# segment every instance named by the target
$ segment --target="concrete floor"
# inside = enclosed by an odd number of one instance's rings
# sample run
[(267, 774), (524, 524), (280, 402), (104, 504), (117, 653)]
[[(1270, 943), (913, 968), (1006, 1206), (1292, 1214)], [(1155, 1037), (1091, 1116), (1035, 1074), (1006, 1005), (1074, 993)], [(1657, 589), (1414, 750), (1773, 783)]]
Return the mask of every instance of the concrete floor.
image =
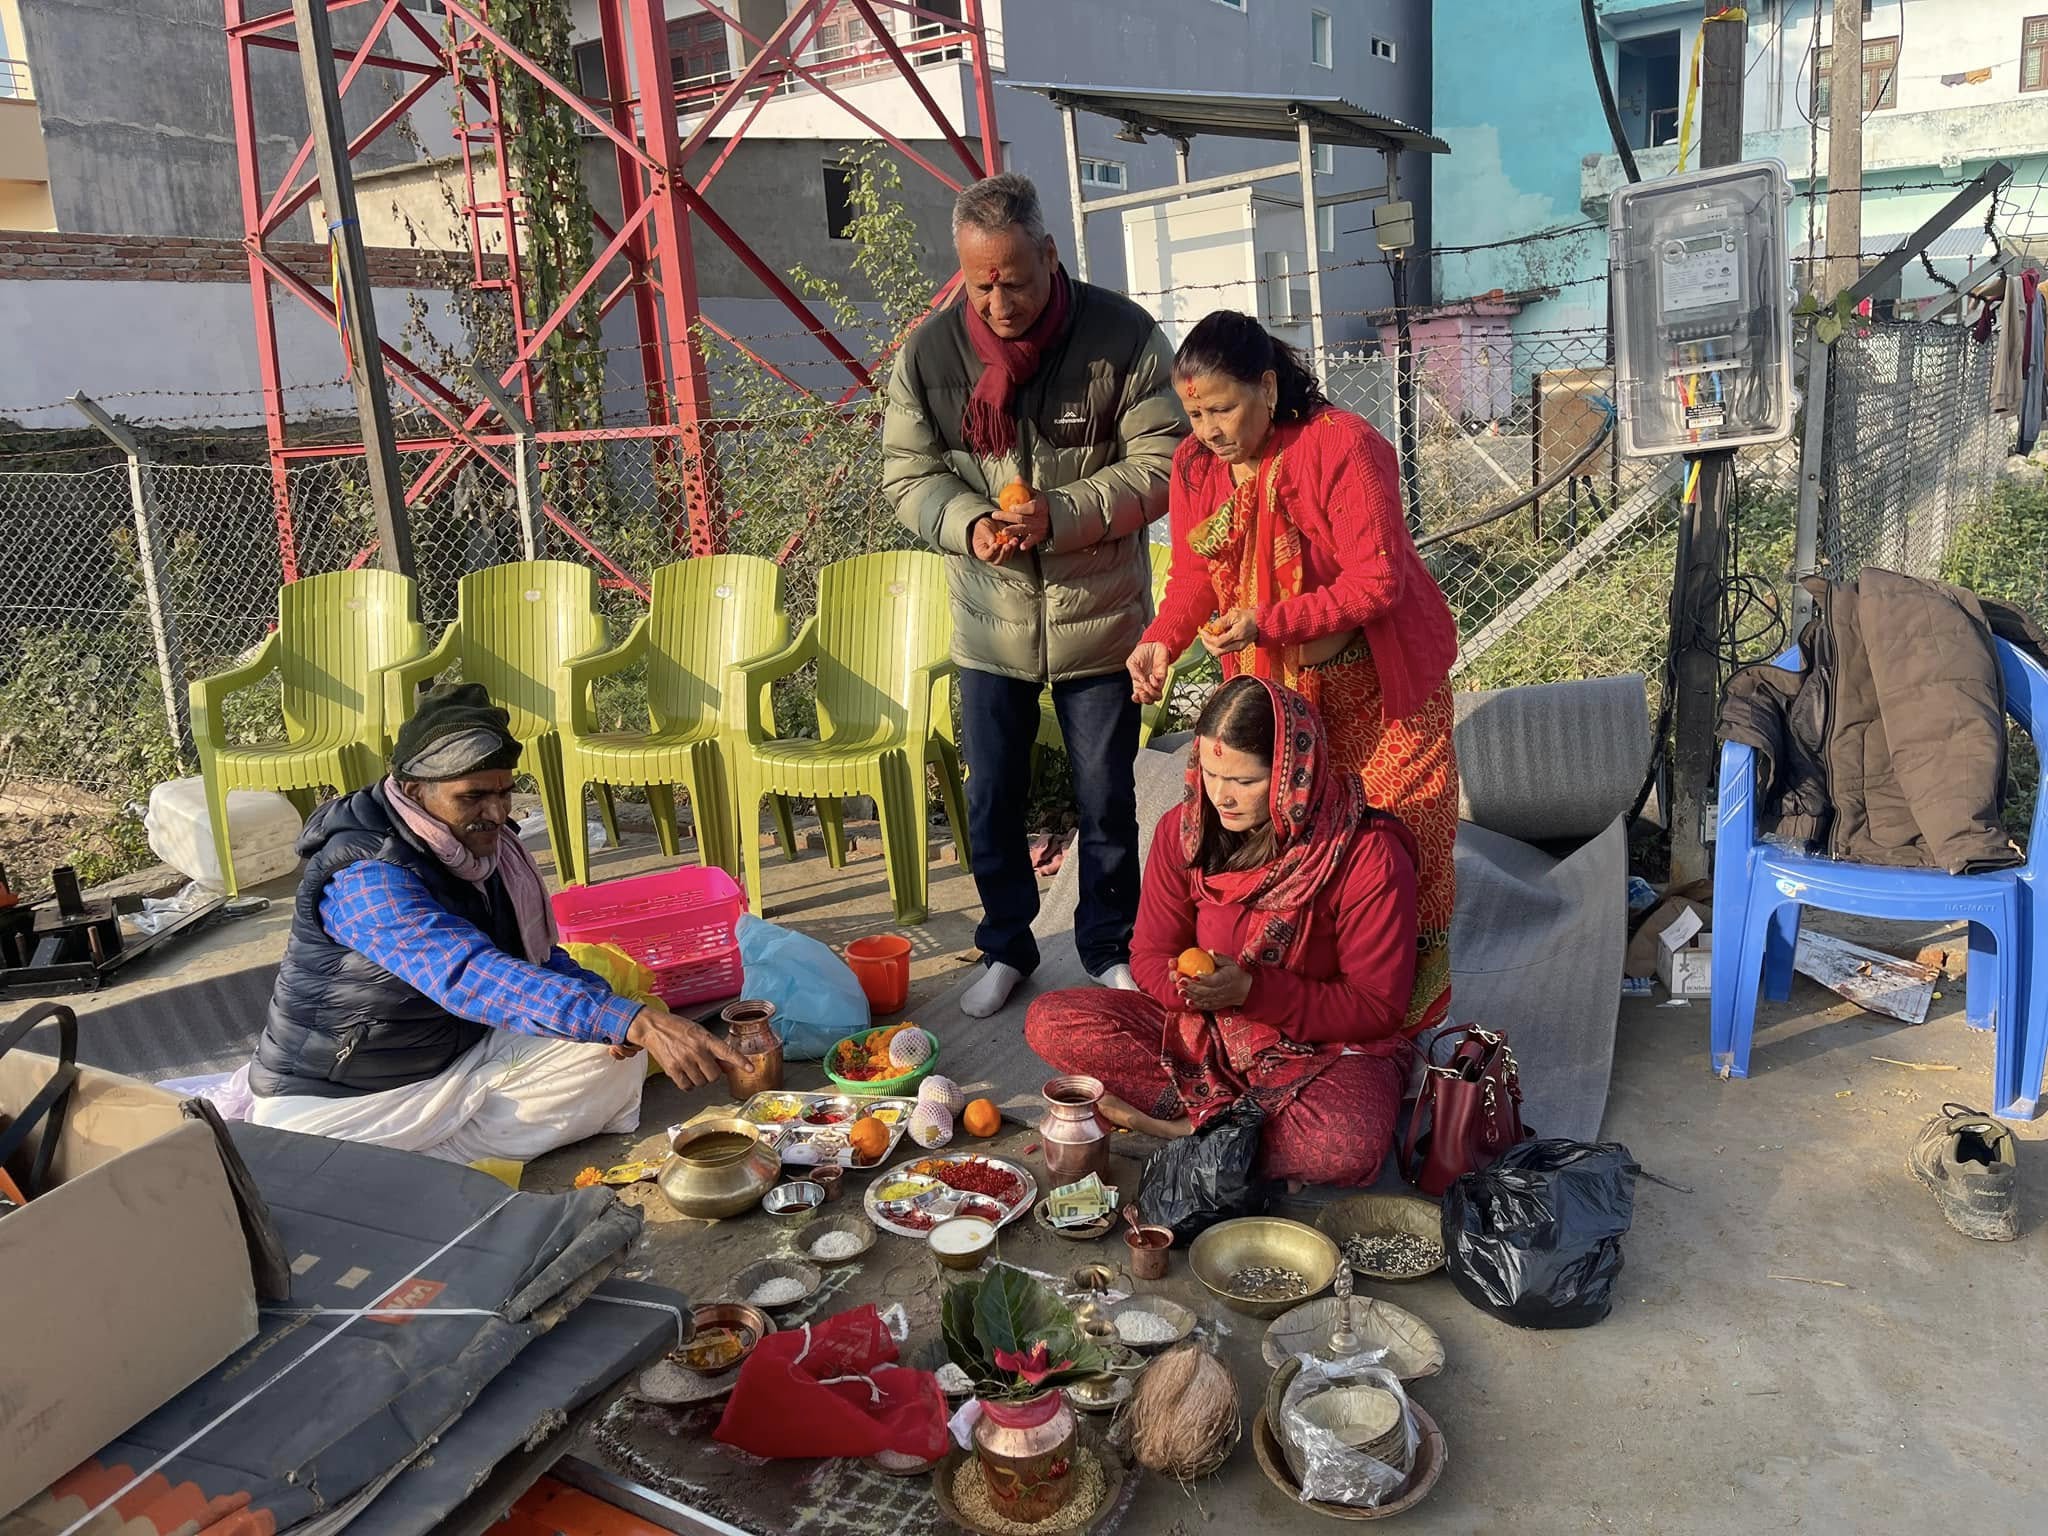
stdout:
[[(1982, 1105), (1990, 1083), (1992, 1036), (1964, 1026), (1960, 977), (1944, 987), (1928, 1024), (1912, 1028), (1864, 1013), (1801, 977), (1789, 1003), (1765, 1006), (1748, 1081), (1717, 1081), (1708, 1070), (1706, 1004), (1624, 1003), (1604, 1136), (1627, 1145), (1645, 1169), (1687, 1190), (1641, 1182), (1614, 1313), (1592, 1330), (1532, 1334), (1499, 1323), (1467, 1304), (1443, 1276), (1380, 1291), (1425, 1318), (1445, 1336), (1448, 1368), (1416, 1390), (1448, 1437), (1449, 1469), (1425, 1508), (1433, 1532), (1723, 1533), (1736, 1530), (1923, 1533), (1937, 1517), (1982, 1533), (2048, 1530), (2048, 1473), (2031, 1446), (2047, 1403), (2048, 1329), (2040, 1304), (2048, 1289), (2048, 1124), (2020, 1127), (2025, 1233), (2014, 1245), (1977, 1244), (1950, 1230), (1904, 1165), (1912, 1133), (1949, 1098)], [(769, 872), (771, 915), (839, 941), (871, 930), (884, 907), (879, 860), (859, 860), (839, 875), (813, 860)], [(677, 1218), (645, 1188), (653, 1273), (686, 1286), (718, 1282), (775, 1242), (741, 1221), (711, 1231)], [(944, 985), (971, 942), (971, 888), (949, 864), (935, 868), (934, 921), (918, 939), (919, 999)], [(1260, 1530), (1297, 1526), (1302, 1512), (1270, 1488), (1243, 1447), (1203, 1505)], [(924, 1277), (885, 1235), (846, 1297), (900, 1297)], [(1177, 1492), (1143, 1491), (1121, 1528), (1147, 1535), (1203, 1523)], [(1218, 1341), (1247, 1395), (1264, 1389), (1255, 1322), (1222, 1312), (1232, 1334)], [(718, 1098), (677, 1094), (664, 1080), (650, 1093), (644, 1125), (655, 1132)], [(551, 1183), (626, 1147), (568, 1151), (531, 1169), (534, 1183)], [(1095, 1254), (1028, 1234), (1021, 1262), (1052, 1270)], [(1849, 935), (1912, 953), (1928, 936), (1861, 926)], [(766, 1505), (747, 1529), (824, 1529), (791, 1504), (785, 1528)], [(996, 1098), (1027, 1098), (1036, 1084), (1000, 1083)], [(1873, 1060), (1877, 1056), (1957, 1069), (1918, 1071)], [(876, 1536), (904, 1522), (877, 1505)], [(736, 1515), (756, 1510), (741, 1476)], [(1179, 1259), (1168, 1288), (1188, 1283)]]
[[(1982, 1104), (1989, 1088), (1992, 1038), (1963, 1026), (1959, 978), (1919, 1028), (1867, 1016), (1801, 978), (1789, 1003), (1765, 1007), (1749, 1081), (1717, 1082), (1707, 1069), (1706, 1006), (1623, 1005), (1605, 1134), (1685, 1192), (1643, 1182), (1614, 1314), (1589, 1331), (1530, 1334), (1499, 1324), (1467, 1304), (1442, 1275), (1382, 1292), (1435, 1325), (1449, 1350), (1446, 1371), (1416, 1389), (1448, 1438), (1448, 1472), (1411, 1527), (1440, 1532), (1720, 1533), (1738, 1531), (2023, 1533), (2048, 1530), (2048, 1473), (2031, 1442), (2047, 1414), (2048, 1158), (2041, 1125), (2020, 1127), (2025, 1232), (2013, 1245), (1975, 1244), (1948, 1229), (1903, 1164), (1913, 1130), (1947, 1098)], [(680, 1486), (747, 1530), (917, 1536), (931, 1525), (926, 1506), (902, 1503), (889, 1480), (802, 1463), (768, 1480), (743, 1463), (687, 1440), (666, 1439)], [(837, 944), (890, 925), (877, 846), (867, 838), (846, 871), (830, 871), (820, 853), (765, 864), (769, 916)], [(702, 1296), (776, 1240), (756, 1219), (705, 1228), (674, 1216), (650, 1185), (628, 1192), (649, 1218), (636, 1268)], [(1208, 1518), (1262, 1530), (1301, 1528), (1304, 1514), (1267, 1484), (1244, 1446), (1197, 1504), (1149, 1478), (1120, 1528), (1150, 1536), (1198, 1531)], [(972, 956), (973, 888), (950, 856), (933, 866), (933, 918), (917, 931), (912, 1016)], [(582, 1166), (660, 1150), (662, 1129), (724, 1096), (680, 1094), (663, 1079), (650, 1086), (639, 1136), (587, 1142), (532, 1165), (528, 1188), (561, 1187)], [(126, 983), (139, 991), (277, 952), (282, 908), (203, 937)], [(914, 1321), (927, 1272), (906, 1243), (884, 1236), (843, 1292), (847, 1300), (905, 1298)], [(1247, 1395), (1263, 1389), (1255, 1322), (1219, 1313), (1231, 1332), (1216, 1339)], [(1011, 1252), (1036, 1268), (1062, 1267), (1094, 1254), (1020, 1229)], [(597, 861), (607, 878), (653, 862), (650, 842), (635, 838)], [(1036, 1083), (1001, 1083), (995, 1096), (1027, 1100)], [(1873, 1060), (1879, 1056), (1958, 1069), (1918, 1071)], [(1178, 1253), (1169, 1289), (1189, 1283)]]

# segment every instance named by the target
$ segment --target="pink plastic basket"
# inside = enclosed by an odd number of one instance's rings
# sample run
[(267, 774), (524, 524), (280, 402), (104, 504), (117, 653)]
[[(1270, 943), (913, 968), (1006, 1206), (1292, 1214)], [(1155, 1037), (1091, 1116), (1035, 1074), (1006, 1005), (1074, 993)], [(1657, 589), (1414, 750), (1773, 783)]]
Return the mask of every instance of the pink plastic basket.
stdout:
[(738, 996), (743, 984), (743, 968), (734, 926), (745, 905), (744, 893), (732, 876), (717, 868), (686, 867), (666, 872), (564, 890), (552, 899), (564, 943), (612, 944), (651, 969), (655, 975), (654, 991), (672, 1007)]

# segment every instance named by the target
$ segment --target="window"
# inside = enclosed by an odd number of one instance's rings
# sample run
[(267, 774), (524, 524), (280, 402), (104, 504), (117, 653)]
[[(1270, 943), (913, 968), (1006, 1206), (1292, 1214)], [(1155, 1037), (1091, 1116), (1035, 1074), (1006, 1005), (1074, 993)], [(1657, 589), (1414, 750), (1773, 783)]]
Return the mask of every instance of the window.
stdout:
[(1311, 11), (1311, 62), (1316, 66), (1329, 69), (1334, 67), (1334, 57), (1331, 16), (1327, 12)]
[(1242, 12), (1246, 11), (1246, 0), (1214, 0), (1214, 3), (1220, 4), (1235, 11)]
[(1337, 244), (1335, 215), (1337, 210), (1335, 206), (1319, 206), (1316, 211), (1317, 242), (1319, 251), (1325, 254), (1335, 252)]
[(2022, 92), (2033, 92), (2048, 89), (2048, 15), (2028, 17), (2023, 21), (2020, 66), (2020, 88)]
[[(1864, 113), (1895, 109), (1897, 102), (1897, 72), (1899, 38), (1864, 38), (1862, 72)], [(1813, 93), (1814, 103), (1813, 115), (1816, 119), (1826, 117), (1830, 111), (1832, 47), (1821, 47), (1817, 51), (1814, 67)]]
[(851, 228), (857, 216), (852, 200), (854, 172), (843, 165), (828, 164), (823, 167), (823, 184), (828, 238), (841, 241), (851, 239)]
[(1376, 59), (1388, 62), (1397, 62), (1397, 48), (1393, 40), (1375, 36), (1370, 41), (1371, 56)]
[(1128, 183), (1126, 165), (1122, 162), (1095, 158), (1083, 157), (1079, 162), (1081, 182), (1084, 188), (1106, 189), (1119, 192), (1127, 189)]
[(1323, 175), (1331, 175), (1335, 172), (1334, 146), (1323, 144), (1312, 145), (1312, 166), (1314, 174)]
[(725, 24), (715, 16), (700, 14), (671, 20), (668, 24), (667, 37), (672, 82), (698, 81), (730, 73)]
[(578, 92), (585, 100), (595, 102), (607, 101), (609, 97), (601, 39), (575, 45), (572, 54), (575, 83)]
[(1616, 102), (1631, 147), (1644, 150), (1676, 141), (1678, 133), (1681, 98), (1681, 51), (1679, 31), (1674, 30), (1624, 39), (1616, 42)]

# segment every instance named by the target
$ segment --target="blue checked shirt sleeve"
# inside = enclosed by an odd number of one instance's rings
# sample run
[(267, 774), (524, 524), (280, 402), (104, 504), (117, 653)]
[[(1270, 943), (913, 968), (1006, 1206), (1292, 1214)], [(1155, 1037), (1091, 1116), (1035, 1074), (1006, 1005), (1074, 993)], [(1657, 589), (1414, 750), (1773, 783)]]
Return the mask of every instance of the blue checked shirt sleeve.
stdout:
[(414, 872), (377, 860), (364, 860), (340, 871), (327, 885), (319, 904), (323, 929), (335, 940), (354, 949), (461, 1018), (518, 1033), (604, 1043), (622, 1042), (641, 1005), (613, 995), (608, 986), (556, 949), (545, 965), (534, 965), (499, 950), (481, 930), (437, 904)]

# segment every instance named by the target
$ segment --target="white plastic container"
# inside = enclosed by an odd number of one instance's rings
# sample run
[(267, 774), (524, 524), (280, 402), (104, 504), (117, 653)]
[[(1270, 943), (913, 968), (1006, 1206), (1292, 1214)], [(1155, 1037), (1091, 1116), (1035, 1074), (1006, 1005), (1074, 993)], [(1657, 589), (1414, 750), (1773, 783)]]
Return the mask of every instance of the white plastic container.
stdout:
[[(151, 791), (144, 824), (150, 849), (167, 864), (215, 893), (224, 890), (224, 882), (216, 854), (203, 779), (193, 777), (160, 784)], [(267, 791), (231, 790), (227, 797), (230, 838), (238, 886), (242, 891), (294, 871), (300, 862), (293, 847), (303, 826), (299, 814), (285, 795)]]

